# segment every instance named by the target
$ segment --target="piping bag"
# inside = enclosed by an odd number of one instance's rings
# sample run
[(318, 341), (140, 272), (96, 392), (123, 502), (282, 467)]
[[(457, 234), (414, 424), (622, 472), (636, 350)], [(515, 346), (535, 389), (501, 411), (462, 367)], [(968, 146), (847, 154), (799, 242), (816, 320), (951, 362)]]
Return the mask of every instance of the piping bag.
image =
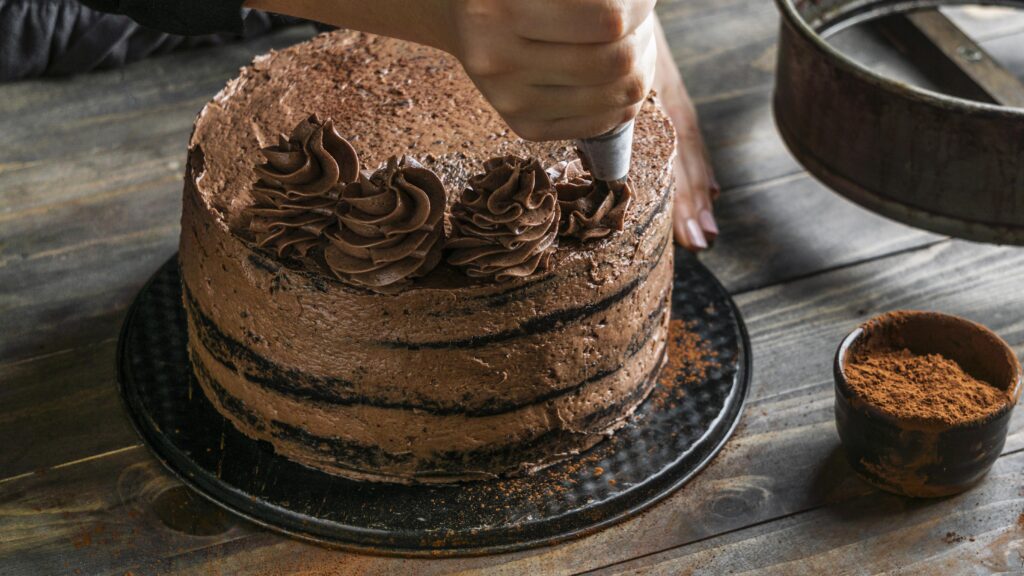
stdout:
[(634, 121), (630, 120), (604, 134), (595, 137), (577, 140), (576, 144), (582, 154), (584, 163), (588, 166), (594, 178), (608, 183), (614, 188), (620, 187), (625, 184), (630, 168), (634, 127)]

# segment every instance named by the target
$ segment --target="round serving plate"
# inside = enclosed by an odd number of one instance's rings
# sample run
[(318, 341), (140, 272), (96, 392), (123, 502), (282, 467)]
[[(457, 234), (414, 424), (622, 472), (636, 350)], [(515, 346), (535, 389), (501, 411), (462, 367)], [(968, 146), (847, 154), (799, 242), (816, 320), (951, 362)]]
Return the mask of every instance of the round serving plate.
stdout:
[(350, 481), (296, 464), (276, 454), (269, 444), (244, 437), (212, 407), (193, 378), (186, 348), (187, 336), (177, 257), (164, 264), (138, 295), (123, 326), (118, 353), (120, 390), (137, 431), (158, 459), (180, 479), (213, 502), (260, 525), (299, 537), (357, 551), (412, 556), (447, 556), (497, 553), (550, 544), (585, 535), (631, 516), (656, 503), (688, 481), (712, 459), (733, 432), (746, 397), (750, 376), (750, 344), (737, 307), (715, 277), (695, 258), (677, 249), (672, 318), (688, 325), (688, 339), (698, 335), (705, 343), (703, 358), (712, 362), (707, 370), (698, 371), (682, 358), (670, 358), (652, 395), (620, 431), (591, 450), (527, 477), (444, 486), (408, 486)]

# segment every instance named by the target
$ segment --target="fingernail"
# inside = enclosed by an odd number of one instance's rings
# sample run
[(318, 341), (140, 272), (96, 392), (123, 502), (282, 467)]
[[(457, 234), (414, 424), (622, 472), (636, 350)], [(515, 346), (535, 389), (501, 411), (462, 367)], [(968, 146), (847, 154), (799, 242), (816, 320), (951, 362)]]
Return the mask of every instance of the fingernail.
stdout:
[(711, 212), (705, 209), (700, 212), (698, 216), (698, 219), (700, 226), (707, 235), (713, 238), (719, 234), (719, 230), (716, 222)]
[(708, 246), (705, 236), (697, 220), (689, 219), (686, 222), (688, 236), (693, 246), (699, 249), (706, 249)]

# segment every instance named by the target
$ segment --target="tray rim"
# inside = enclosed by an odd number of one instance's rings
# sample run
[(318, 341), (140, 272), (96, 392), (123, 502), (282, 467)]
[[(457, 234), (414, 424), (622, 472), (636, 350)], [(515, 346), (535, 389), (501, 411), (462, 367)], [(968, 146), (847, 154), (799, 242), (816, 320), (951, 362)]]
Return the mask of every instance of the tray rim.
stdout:
[[(146, 293), (167, 265), (178, 262), (178, 251), (163, 262), (138, 291), (127, 311), (119, 332), (115, 358), (118, 395), (133, 427), (148, 451), (172, 475), (200, 496), (224, 510), (263, 528), (306, 542), (341, 551), (385, 557), (420, 558), (442, 558), (475, 557), (507, 553), (555, 545), (587, 536), (633, 517), (661, 502), (702, 472), (721, 451), (734, 434), (742, 417), (748, 396), (752, 377), (752, 351), (748, 332), (740, 311), (732, 297), (714, 274), (696, 258), (685, 258), (686, 265), (700, 267), (714, 286), (724, 297), (735, 320), (741, 358), (737, 365), (736, 382), (707, 432), (677, 457), (676, 462), (661, 469), (649, 478), (665, 476), (680, 465), (680, 460), (698, 448), (705, 448), (704, 443), (717, 432), (720, 436), (693, 467), (664, 486), (655, 487), (652, 494), (599, 521), (556, 534), (501, 544), (490, 544), (479, 546), (451, 545), (433, 548), (384, 547), (335, 538), (294, 528), (294, 524), (310, 524), (295, 512), (264, 501), (251, 507), (269, 509), (289, 519), (289, 526), (274, 523), (256, 515), (239, 502), (254, 502), (253, 498), (231, 485), (198, 476), (192, 471), (180, 469), (157, 448), (168, 449), (184, 460), (189, 458), (157, 433), (155, 424), (146, 425), (142, 420), (146, 414), (136, 390), (126, 384), (132, 372), (125, 362), (128, 338), (142, 295)], [(230, 493), (233, 503), (222, 500), (207, 483)], [(366, 528), (358, 528), (358, 532), (387, 532)], [(724, 421), (728, 426), (723, 430), (719, 429)], [(586, 452), (568, 459), (581, 458)]]

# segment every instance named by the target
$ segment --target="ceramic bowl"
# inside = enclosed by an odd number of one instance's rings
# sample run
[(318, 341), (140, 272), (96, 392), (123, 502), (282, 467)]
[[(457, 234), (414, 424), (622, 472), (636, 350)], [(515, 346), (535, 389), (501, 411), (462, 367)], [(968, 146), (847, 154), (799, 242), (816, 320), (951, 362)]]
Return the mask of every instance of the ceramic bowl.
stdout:
[[(941, 497), (964, 491), (982, 479), (1002, 452), (1012, 411), (1022, 387), (1021, 366), (1012, 349), (996, 334), (984, 326), (959, 317), (935, 312), (901, 311), (875, 317), (851, 332), (840, 344), (834, 360), (836, 426), (851, 466), (865, 480), (880, 489), (912, 497)], [(848, 385), (845, 372), (846, 360), (859, 352), (904, 348), (916, 354), (938, 353), (958, 363), (965, 372), (1008, 392), (1011, 401), (997, 412), (981, 419), (954, 425), (897, 418), (856, 396)]]

